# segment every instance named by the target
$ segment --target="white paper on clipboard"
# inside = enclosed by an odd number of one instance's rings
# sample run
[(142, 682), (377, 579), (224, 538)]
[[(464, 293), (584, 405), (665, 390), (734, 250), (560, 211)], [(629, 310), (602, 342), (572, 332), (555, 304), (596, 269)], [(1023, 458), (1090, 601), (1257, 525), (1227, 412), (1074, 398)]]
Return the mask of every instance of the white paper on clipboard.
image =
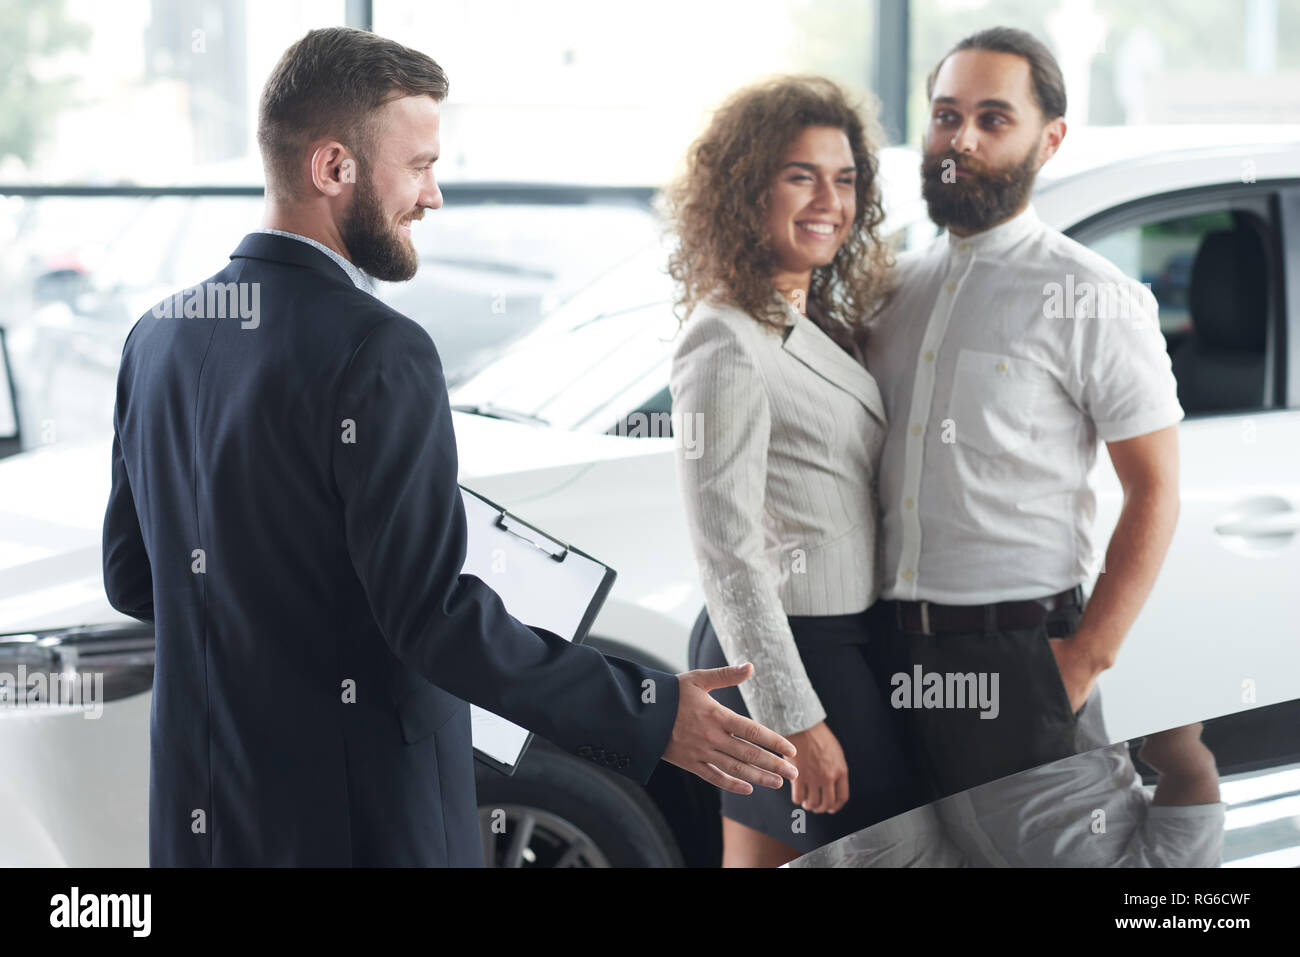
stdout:
[[(468, 533), (467, 554), (462, 573), (477, 576), (499, 595), (507, 611), (517, 620), (573, 641), (590, 621), (603, 599), (614, 573), (608, 567), (536, 529), (468, 489), (461, 487)], [(471, 704), (473, 748), (491, 764), (508, 773), (513, 771), (528, 744), (531, 732), (489, 711)]]

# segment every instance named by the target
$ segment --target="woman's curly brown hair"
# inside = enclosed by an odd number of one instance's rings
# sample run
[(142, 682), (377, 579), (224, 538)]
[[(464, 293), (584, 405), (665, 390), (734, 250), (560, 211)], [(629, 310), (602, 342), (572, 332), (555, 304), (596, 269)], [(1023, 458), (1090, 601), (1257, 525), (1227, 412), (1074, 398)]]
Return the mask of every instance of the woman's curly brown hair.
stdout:
[(669, 258), (668, 273), (679, 283), (674, 312), (683, 323), (700, 302), (716, 296), (775, 328), (785, 324), (785, 312), (771, 282), (776, 259), (765, 226), (772, 187), (787, 149), (806, 127), (831, 126), (844, 131), (856, 164), (856, 211), (847, 237), (830, 264), (812, 270), (807, 314), (840, 344), (857, 335), (881, 304), (892, 265), (889, 251), (876, 234), (884, 218), (878, 182), (879, 159), (875, 149), (884, 142), (873, 114), (852, 103), (843, 89), (831, 79), (814, 76), (777, 76), (737, 91), (717, 109), (706, 132), (690, 146), (684, 172), (666, 189), (668, 221), (680, 244)]

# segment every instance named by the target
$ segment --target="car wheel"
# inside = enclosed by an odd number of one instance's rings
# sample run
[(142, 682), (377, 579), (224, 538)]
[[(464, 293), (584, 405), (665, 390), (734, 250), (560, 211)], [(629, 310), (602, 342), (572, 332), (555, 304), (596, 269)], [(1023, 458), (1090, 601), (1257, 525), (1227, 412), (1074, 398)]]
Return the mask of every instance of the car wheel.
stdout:
[(485, 867), (680, 867), (681, 857), (661, 814), (634, 782), (626, 782), (582, 760), (539, 747), (536, 741), (512, 778), (485, 767), (478, 768), (477, 783), (479, 824)]

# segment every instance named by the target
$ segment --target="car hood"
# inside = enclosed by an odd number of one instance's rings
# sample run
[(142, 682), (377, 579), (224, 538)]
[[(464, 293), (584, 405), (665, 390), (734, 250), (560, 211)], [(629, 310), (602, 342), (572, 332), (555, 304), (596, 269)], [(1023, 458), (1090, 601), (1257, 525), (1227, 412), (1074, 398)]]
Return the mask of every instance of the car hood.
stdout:
[[(125, 618), (109, 606), (102, 584), (101, 542), (103, 517), (111, 485), (111, 438), (81, 443), (52, 445), (0, 460), (0, 634), (121, 621)], [(453, 412), (458, 449), (460, 482), (494, 501), (527, 514), (527, 502), (549, 494), (575, 479), (594, 462), (641, 452), (643, 446), (659, 444), (612, 436), (574, 433)]]

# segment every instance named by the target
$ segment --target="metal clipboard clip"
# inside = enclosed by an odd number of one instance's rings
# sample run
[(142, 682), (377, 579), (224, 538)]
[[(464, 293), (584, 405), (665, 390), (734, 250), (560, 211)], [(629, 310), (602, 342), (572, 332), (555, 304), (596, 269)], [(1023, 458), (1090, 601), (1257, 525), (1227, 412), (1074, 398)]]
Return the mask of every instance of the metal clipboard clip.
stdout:
[(540, 541), (511, 527), (510, 521), (516, 522), (523, 528), (532, 531), (531, 527), (514, 518), (502, 510), (498, 515), (495, 523), (496, 527), (522, 540), (547, 553), (549, 557), (558, 562), (564, 562), (569, 552), (569, 546), (547, 539), (551, 546), (559, 547), (559, 552)]

